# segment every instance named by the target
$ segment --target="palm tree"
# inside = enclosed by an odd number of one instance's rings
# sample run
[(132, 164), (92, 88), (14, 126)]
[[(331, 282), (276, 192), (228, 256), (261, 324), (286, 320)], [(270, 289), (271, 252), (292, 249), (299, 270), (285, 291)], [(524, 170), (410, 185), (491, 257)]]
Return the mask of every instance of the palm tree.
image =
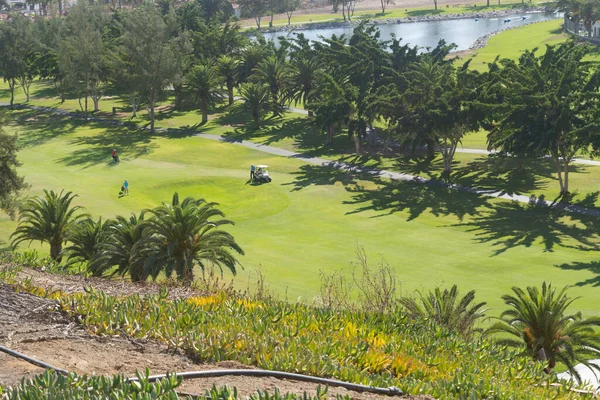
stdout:
[(171, 203), (147, 211), (154, 216), (144, 222), (145, 231), (144, 238), (140, 243), (138, 254), (138, 258), (143, 258), (149, 274), (155, 279), (162, 271), (169, 277), (175, 272), (178, 278), (187, 283), (191, 283), (194, 277), (193, 272), (194, 267), (198, 266), (204, 271), (206, 264), (211, 263), (222, 269), (224, 265), (235, 275), (237, 262), (231, 250), (243, 255), (243, 250), (236, 243), (232, 235), (217, 228), (223, 225), (234, 223), (226, 219), (213, 220), (214, 217), (224, 217), (223, 213), (215, 207), (218, 203), (208, 203), (202, 199), (187, 198), (181, 202), (176, 192)]
[[(316, 85), (317, 74), (321, 66), (316, 56), (311, 57), (307, 56), (303, 57), (295, 58), (292, 62), (291, 66), (289, 95), (290, 99), (296, 103), (301, 102), (306, 110), (308, 105), (308, 104), (313, 96)], [(309, 116), (313, 116), (313, 110), (308, 110)]]
[(406, 309), (413, 318), (431, 318), (438, 324), (443, 326), (450, 330), (457, 332), (467, 337), (471, 337), (478, 329), (475, 328), (475, 324), (479, 319), (484, 318), (487, 310), (483, 308), (486, 303), (472, 304), (475, 296), (475, 291), (470, 291), (463, 297), (459, 299), (459, 292), (456, 284), (450, 290), (446, 289), (442, 290), (438, 287), (426, 294), (419, 293), (420, 306), (414, 298), (408, 297), (401, 298), (400, 302)]
[(240, 86), (240, 95), (243, 100), (243, 109), (250, 113), (255, 124), (256, 128), (260, 128), (260, 123), (264, 114), (266, 113), (269, 103), (269, 89), (267, 85), (256, 83), (248, 83)]
[(222, 99), (221, 84), (220, 78), (212, 64), (207, 63), (193, 67), (189, 73), (187, 79), (188, 85), (195, 94), (196, 98), (196, 101), (199, 101), (202, 114), (202, 123), (205, 124), (208, 120), (208, 107), (214, 104)]
[(123, 276), (128, 274), (133, 282), (142, 281), (146, 280), (148, 275), (144, 269), (143, 259), (134, 256), (138, 244), (141, 240), (143, 236), (143, 228), (142, 224), (144, 217), (143, 213), (138, 216), (132, 213), (128, 219), (122, 216), (117, 216), (115, 220), (109, 221), (105, 224), (106, 235), (105, 239), (100, 244), (96, 255), (88, 265), (88, 270), (95, 276), (101, 276), (107, 273), (111, 275), (119, 274)]
[(437, 137), (429, 110), (435, 109), (449, 81), (448, 77), (452, 67), (451, 64), (438, 62), (432, 58), (427, 58), (422, 61), (413, 65), (405, 74), (406, 81), (410, 83), (404, 95), (406, 114), (401, 120), (404, 142), (412, 142), (413, 148), (417, 144), (424, 143), (427, 147), (427, 157), (432, 160), (435, 156), (435, 147), (437, 143)]
[(104, 239), (106, 225), (101, 218), (96, 221), (89, 217), (78, 222), (74, 227), (68, 238), (72, 245), (68, 247), (64, 251), (68, 258), (67, 265), (72, 265), (78, 263), (87, 263), (94, 259), (98, 252), (98, 247)]
[(327, 131), (327, 144), (332, 145), (335, 133), (335, 129), (344, 125), (354, 111), (353, 102), (355, 95), (354, 91), (347, 85), (348, 81), (347, 76), (335, 76), (326, 72), (322, 72), (318, 74), (318, 90), (314, 92), (314, 97), (309, 105), (310, 109), (316, 112), (314, 123)]
[(516, 287), (512, 288), (514, 295), (505, 295), (501, 298), (510, 308), (501, 314), (498, 322), (493, 325), (488, 329), (487, 333), (499, 333), (504, 336), (511, 335), (517, 338), (501, 338), (497, 340), (501, 344), (523, 349), (523, 354), (539, 361), (547, 362), (546, 372), (550, 372), (555, 366), (557, 361), (562, 362), (579, 381), (580, 377), (574, 369), (575, 363), (582, 363), (589, 367), (594, 368), (600, 371), (600, 368), (587, 361), (593, 358), (597, 358), (600, 353), (600, 335), (595, 331), (600, 324), (600, 317), (584, 319), (580, 313), (572, 314), (567, 314), (566, 310), (576, 299), (566, 295), (567, 286), (558, 292), (551, 284), (544, 282), (540, 290), (536, 287), (527, 287), (526, 291)]
[(216, 64), (216, 68), (219, 74), (224, 81), (228, 94), (228, 104), (232, 105), (234, 101), (234, 88), (236, 85), (239, 69), (240, 64), (239, 60), (228, 55), (224, 55), (218, 59)]
[(62, 246), (66, 241), (71, 231), (79, 219), (86, 217), (84, 214), (75, 215), (80, 210), (84, 208), (80, 206), (71, 206), (71, 203), (76, 196), (71, 192), (64, 193), (64, 190), (59, 193), (52, 191), (44, 190), (44, 197), (33, 198), (26, 201), (20, 211), (19, 224), (15, 232), (10, 236), (14, 238), (12, 245), (15, 246), (24, 241), (31, 241), (38, 240), (41, 242), (48, 242), (50, 246), (50, 257), (58, 262), (62, 260)]
[(279, 116), (283, 106), (283, 94), (286, 86), (289, 80), (289, 68), (285, 61), (275, 56), (270, 56), (258, 64), (253, 71), (253, 76), (255, 80), (268, 86), (271, 94), (271, 99), (274, 115)]
[(239, 82), (242, 83), (246, 82), (253, 72), (255, 67), (267, 56), (267, 51), (264, 47), (259, 44), (254, 44), (251, 46), (249, 46), (242, 51), (240, 55), (239, 71), (238, 76)]

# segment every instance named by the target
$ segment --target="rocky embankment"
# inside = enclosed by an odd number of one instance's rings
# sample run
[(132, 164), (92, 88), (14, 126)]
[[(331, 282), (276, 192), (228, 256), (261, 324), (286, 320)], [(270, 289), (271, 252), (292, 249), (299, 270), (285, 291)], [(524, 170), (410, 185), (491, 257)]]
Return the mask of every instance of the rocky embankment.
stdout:
[[(368, 24), (379, 25), (405, 23), (424, 22), (461, 19), (488, 18), (503, 17), (507, 15), (524, 13), (545, 12), (551, 11), (548, 7), (530, 6), (532, 7), (513, 8), (509, 9), (451, 14), (429, 15), (411, 17), (397, 18), (386, 18), (370, 20)], [(264, 33), (271, 33), (317, 29), (325, 29), (343, 27), (351, 27), (357, 25), (364, 20), (361, 19), (350, 21), (332, 21), (315, 23), (297, 24), (272, 28), (260, 29)]]

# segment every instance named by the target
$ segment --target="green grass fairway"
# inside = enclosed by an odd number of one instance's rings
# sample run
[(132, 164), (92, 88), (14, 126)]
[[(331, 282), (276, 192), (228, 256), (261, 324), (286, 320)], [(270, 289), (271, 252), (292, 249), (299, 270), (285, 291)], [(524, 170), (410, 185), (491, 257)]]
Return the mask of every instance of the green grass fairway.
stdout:
[[(23, 149), (18, 155), (23, 164), (21, 171), (31, 185), (30, 195), (40, 194), (42, 189), (71, 190), (79, 194), (77, 203), (85, 206), (90, 214), (106, 218), (136, 212), (169, 200), (174, 191), (219, 202), (229, 218), (237, 223), (230, 229), (247, 254), (240, 259), (245, 268), (235, 279), (236, 286), (243, 289), (256, 280), (256, 272), (261, 267), (271, 291), (291, 300), (300, 298), (310, 302), (319, 292), (319, 272), (341, 270), (349, 277), (357, 243), (366, 249), (372, 267), (383, 257), (394, 267), (403, 291), (457, 283), (463, 290), (476, 289), (478, 299), (487, 301), (495, 316), (502, 311), (501, 295), (509, 292), (511, 286), (538, 285), (545, 279), (559, 285), (575, 285), (572, 294), (582, 296), (575, 306), (587, 315), (600, 315), (599, 275), (597, 221), (579, 217), (569, 218), (547, 211), (502, 201), (493, 201), (474, 195), (407, 183), (395, 183), (304, 164), (299, 160), (277, 157), (228, 143), (221, 143), (184, 135), (151, 137), (148, 133), (98, 125), (83, 125), (74, 119), (20, 111), (9, 114), (19, 120), (7, 130), (19, 132)], [(257, 186), (247, 184), (250, 163), (271, 165), (273, 183)], [(17, 223), (3, 216), (0, 221), (0, 238), (6, 242)], [(130, 196), (118, 199), (119, 186), (126, 177), (130, 183)], [(119, 149), (122, 163), (110, 164), (110, 150), (115, 146)]]
[(553, 45), (565, 41), (568, 36), (561, 32), (562, 19), (558, 19), (544, 22), (535, 23), (522, 27), (507, 30), (496, 35), (489, 39), (487, 45), (483, 48), (475, 51), (471, 65), (471, 67), (482, 71), (487, 70), (487, 64), (491, 63), (498, 57), (516, 59), (527, 49), (539, 48), (540, 53), (545, 52), (545, 45)]

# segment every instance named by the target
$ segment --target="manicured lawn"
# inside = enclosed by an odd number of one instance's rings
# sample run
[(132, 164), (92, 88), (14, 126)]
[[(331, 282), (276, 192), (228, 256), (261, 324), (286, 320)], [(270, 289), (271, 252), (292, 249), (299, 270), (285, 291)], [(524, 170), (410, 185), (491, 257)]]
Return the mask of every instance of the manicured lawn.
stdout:
[[(39, 194), (43, 188), (71, 190), (79, 194), (78, 204), (85, 205), (90, 214), (107, 218), (118, 214), (125, 215), (169, 200), (175, 190), (184, 196), (192, 195), (221, 203), (221, 207), (236, 224), (231, 231), (247, 253), (241, 260), (245, 268), (234, 281), (239, 288), (252, 286), (259, 268), (264, 272), (269, 289), (291, 300), (312, 301), (319, 292), (319, 271), (341, 271), (350, 277), (356, 244), (365, 248), (374, 267), (382, 256), (395, 270), (405, 292), (420, 288), (458, 283), (463, 290), (476, 289), (479, 299), (487, 301), (496, 315), (502, 310), (501, 295), (509, 291), (511, 286), (537, 285), (543, 280), (574, 285), (573, 294), (583, 296), (575, 305), (587, 315), (600, 315), (597, 305), (600, 300), (597, 255), (597, 221), (578, 217), (569, 218), (544, 210), (443, 189), (407, 183), (395, 183), (304, 164), (298, 160), (273, 156), (228, 143), (220, 143), (191, 136), (151, 136), (143, 132), (92, 124), (84, 125), (72, 119), (20, 111), (11, 113), (19, 121), (9, 130), (20, 132), (22, 172), (31, 186), (30, 195)], [(256, 187), (247, 183), (250, 163), (271, 165), (273, 183)], [(6, 242), (16, 223), (3, 216), (0, 222), (0, 238)], [(129, 179), (131, 196), (118, 199), (117, 192), (124, 179)], [(122, 161), (116, 165), (110, 163), (110, 150), (113, 146), (119, 149)], [(293, 124), (294, 119), (283, 122)]]
[(507, 30), (492, 37), (484, 48), (476, 50), (470, 67), (483, 71), (487, 70), (487, 64), (491, 63), (498, 57), (516, 59), (527, 49), (539, 48), (540, 54), (545, 52), (545, 45), (557, 44), (566, 40), (568, 36), (561, 32), (562, 19), (554, 20), (536, 23), (521, 27)]

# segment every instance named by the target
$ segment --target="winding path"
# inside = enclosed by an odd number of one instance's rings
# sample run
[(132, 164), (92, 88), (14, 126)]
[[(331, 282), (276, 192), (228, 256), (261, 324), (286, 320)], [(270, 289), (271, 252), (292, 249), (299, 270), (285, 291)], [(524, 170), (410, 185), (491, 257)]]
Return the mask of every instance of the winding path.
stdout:
[[(488, 197), (515, 201), (523, 203), (560, 209), (570, 212), (596, 217), (600, 217), (600, 208), (590, 208), (574, 205), (555, 203), (529, 196), (505, 193), (501, 191), (495, 191), (470, 187), (454, 184), (450, 184), (405, 173), (360, 166), (314, 157), (308, 157), (303, 154), (275, 147), (242, 140), (235, 140), (217, 135), (196, 133), (196, 137), (228, 143), (279, 156), (298, 159), (310, 164), (333, 168), (353, 172), (368, 174), (379, 177), (400, 181), (409, 181), (417, 183), (446, 188), (462, 192), (466, 192)], [(67, 116), (82, 118), (79, 114), (64, 110), (53, 108), (25, 105), (17, 105), (20, 107)], [(125, 125), (122, 121), (93, 117), (87, 120), (113, 125)], [(479, 154), (483, 155), (493, 153), (482, 149), (463, 149), (457, 149), (457, 152)], [(590, 165), (600, 165), (599, 161), (579, 159), (574, 162)], [(306, 110), (290, 108), (292, 112), (306, 113)], [(167, 132), (169, 129), (156, 129), (157, 132)], [(0, 107), (9, 105), (0, 101)]]

